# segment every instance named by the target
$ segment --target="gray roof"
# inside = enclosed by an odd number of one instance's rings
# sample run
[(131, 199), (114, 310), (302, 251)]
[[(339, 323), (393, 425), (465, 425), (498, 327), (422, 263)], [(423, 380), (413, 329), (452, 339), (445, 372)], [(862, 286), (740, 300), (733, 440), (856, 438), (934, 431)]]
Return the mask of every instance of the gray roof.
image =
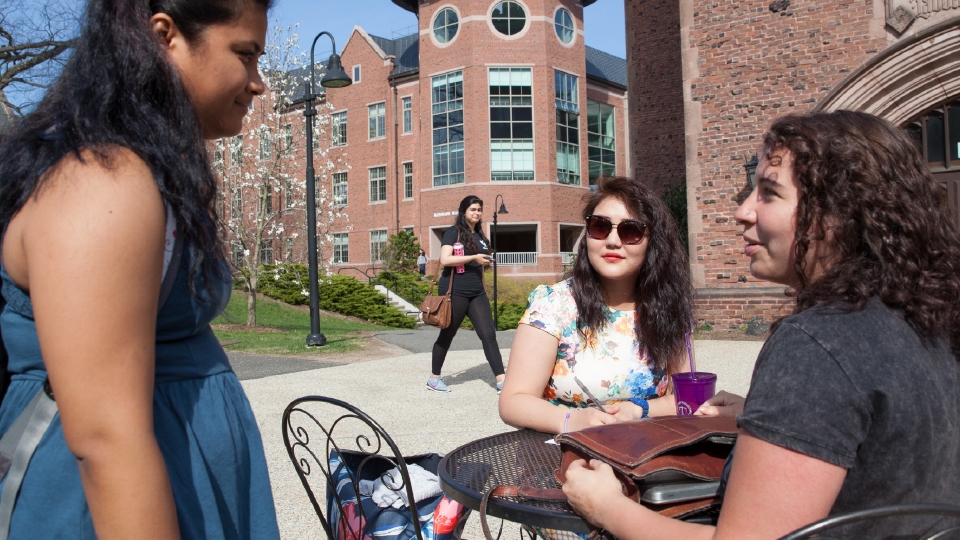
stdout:
[(390, 75), (398, 75), (409, 72), (417, 71), (419, 68), (419, 34), (415, 33), (410, 35), (391, 40), (370, 34), (370, 38), (388, 55), (393, 55), (395, 58), (395, 67)]
[(596, 78), (611, 82), (627, 89), (627, 69), (625, 60), (588, 46), (585, 47), (586, 67), (586, 75)]
[[(402, 8), (410, 12), (414, 13), (418, 13), (419, 0), (392, 0), (393, 3)], [(585, 7), (593, 4), (597, 0), (582, 0), (582, 5)]]
[[(371, 34), (370, 38), (387, 54), (395, 57), (393, 70), (390, 76), (394, 76), (419, 71), (419, 34), (415, 33), (410, 35), (392, 39), (385, 38)], [(627, 75), (626, 60), (617, 57), (586, 45), (585, 49), (586, 65), (586, 72), (589, 77), (609, 82), (627, 89)], [(293, 80), (297, 81), (297, 87), (294, 96), (293, 102), (301, 101), (305, 94), (305, 86), (303, 82), (309, 78), (309, 66), (293, 71)], [(318, 79), (321, 75), (325, 66), (324, 61), (317, 63), (316, 70)], [(315, 91), (318, 95), (324, 93), (325, 89), (319, 86), (319, 80)]]

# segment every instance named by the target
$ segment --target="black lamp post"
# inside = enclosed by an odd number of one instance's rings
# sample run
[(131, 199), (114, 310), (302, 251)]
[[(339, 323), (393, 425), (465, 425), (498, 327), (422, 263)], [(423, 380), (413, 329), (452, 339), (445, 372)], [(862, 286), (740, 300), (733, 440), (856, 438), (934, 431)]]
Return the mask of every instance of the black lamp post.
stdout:
[(497, 249), (497, 222), (498, 214), (507, 214), (508, 212), (504, 204), (502, 195), (498, 194), (495, 199), (494, 207), (496, 207), (496, 201), (500, 201), (499, 209), (493, 214), (493, 219), (492, 248), (494, 253), (493, 264), (493, 273), (494, 279), (493, 283), (494, 295), (494, 314), (495, 330), (499, 329), (498, 325), (497, 280), (497, 262), (496, 257), (498, 256)]
[(328, 61), (326, 72), (320, 82), (321, 86), (328, 88), (339, 88), (351, 85), (352, 81), (342, 68), (336, 49), (334, 38), (329, 32), (324, 31), (316, 35), (311, 46), (310, 63), (310, 77), (306, 84), (306, 101), (304, 113), (306, 121), (306, 142), (307, 150), (306, 175), (308, 254), (311, 332), (306, 338), (306, 346), (322, 346), (326, 344), (326, 337), (320, 332), (319, 315), (318, 267), (316, 228), (316, 197), (315, 174), (313, 163), (313, 119), (317, 112), (315, 108), (315, 96), (313, 92), (315, 77), (315, 69), (314, 50), (318, 39), (323, 35), (327, 35), (331, 40), (333, 51)]

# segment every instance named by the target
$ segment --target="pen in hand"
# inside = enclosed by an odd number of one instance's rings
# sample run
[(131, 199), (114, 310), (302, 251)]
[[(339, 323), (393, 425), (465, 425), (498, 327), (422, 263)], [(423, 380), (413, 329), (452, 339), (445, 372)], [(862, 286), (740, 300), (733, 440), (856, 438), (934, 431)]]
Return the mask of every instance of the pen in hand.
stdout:
[(607, 413), (606, 409), (603, 406), (587, 388), (586, 385), (575, 376), (574, 375), (574, 380), (584, 393), (602, 412)]

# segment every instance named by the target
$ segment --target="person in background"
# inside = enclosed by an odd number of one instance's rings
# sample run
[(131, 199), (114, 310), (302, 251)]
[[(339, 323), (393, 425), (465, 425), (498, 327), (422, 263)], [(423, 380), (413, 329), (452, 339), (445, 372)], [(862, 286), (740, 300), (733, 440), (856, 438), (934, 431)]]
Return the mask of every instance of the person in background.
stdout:
[[(623, 497), (610, 467), (596, 460), (571, 465), (564, 490), (576, 512), (619, 539), (730, 539), (775, 538), (831, 515), (890, 505), (960, 501), (960, 366), (955, 355), (960, 348), (960, 238), (946, 206), (943, 189), (936, 183), (914, 141), (900, 129), (870, 114), (840, 111), (777, 119), (765, 136), (754, 190), (736, 212), (753, 276), (786, 286), (796, 301), (794, 314), (776, 322), (758, 358), (747, 399), (722, 392), (700, 407), (698, 414), (737, 414), (740, 431), (716, 528), (667, 519)], [(878, 519), (829, 530), (833, 538), (906, 538), (943, 529), (949, 522), (928, 530), (939, 518), (901, 516), (896, 519)]]
[[(279, 533), (260, 433), (248, 400), (209, 324), (226, 306), (231, 290), (231, 278), (218, 232), (216, 179), (206, 148), (209, 140), (238, 135), (253, 100), (266, 91), (257, 66), (264, 49), (270, 0), (89, 0), (80, 36), (61, 75), (34, 112), (27, 114), (0, 147), (0, 225), (4, 231), (1, 276), (6, 304), (0, 320), (13, 380), (0, 408), (0, 432), (5, 433), (48, 380), (59, 411), (40, 440), (21, 484), (9, 527), (10, 538), (278, 539)], [(168, 298), (160, 305), (161, 278), (175, 275)], [(181, 244), (183, 257), (166, 259)], [(5, 492), (12, 475), (5, 476), (0, 490)]]
[[(472, 195), (464, 198), (459, 205), (458, 215), (454, 226), (448, 228), (443, 237), (439, 261), (444, 268), (438, 286), (438, 294), (445, 295), (453, 278), (451, 324), (446, 328), (441, 330), (432, 352), (432, 373), (427, 382), (428, 389), (440, 392), (451, 391), (441, 377), (441, 370), (451, 343), (465, 316), (469, 317), (481, 342), (486, 359), (495, 375), (497, 392), (502, 390), (504, 375), (502, 357), (497, 342), (490, 304), (483, 281), (483, 268), (491, 263), (489, 241), (482, 232), (483, 201), (478, 197)], [(461, 244), (463, 255), (454, 254), (455, 244)]]
[[(690, 331), (690, 308), (693, 296), (685, 255), (674, 219), (655, 193), (643, 184), (632, 179), (605, 177), (587, 197), (582, 213), (586, 231), (579, 243), (571, 278), (551, 286), (540, 286), (530, 294), (527, 309), (522, 317), (511, 348), (508, 377), (498, 405), (501, 418), (510, 425), (552, 433), (575, 431), (591, 426), (651, 416), (676, 414), (669, 374), (688, 370), (685, 336)], [(608, 412), (597, 409), (574, 379), (579, 379)]]
[(417, 261), (419, 268), (420, 277), (424, 277), (426, 272), (426, 266), (428, 262), (428, 259), (424, 250), (420, 248), (419, 255)]

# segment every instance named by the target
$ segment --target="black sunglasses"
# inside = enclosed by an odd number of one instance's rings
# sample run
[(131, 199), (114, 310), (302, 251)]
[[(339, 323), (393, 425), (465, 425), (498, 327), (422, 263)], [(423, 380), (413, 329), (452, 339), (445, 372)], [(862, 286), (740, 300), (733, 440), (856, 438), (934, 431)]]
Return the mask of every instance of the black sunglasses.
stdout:
[(586, 232), (589, 237), (596, 240), (601, 240), (606, 239), (614, 228), (616, 228), (620, 239), (623, 243), (630, 245), (638, 244), (643, 240), (646, 230), (646, 226), (635, 220), (624, 220), (617, 224), (613, 224), (608, 218), (601, 216), (591, 215), (586, 217)]

